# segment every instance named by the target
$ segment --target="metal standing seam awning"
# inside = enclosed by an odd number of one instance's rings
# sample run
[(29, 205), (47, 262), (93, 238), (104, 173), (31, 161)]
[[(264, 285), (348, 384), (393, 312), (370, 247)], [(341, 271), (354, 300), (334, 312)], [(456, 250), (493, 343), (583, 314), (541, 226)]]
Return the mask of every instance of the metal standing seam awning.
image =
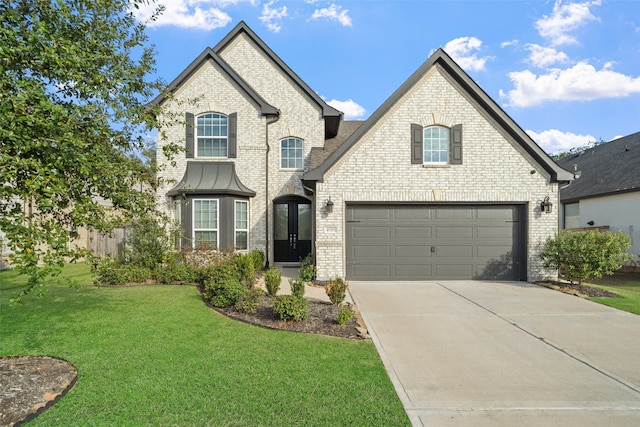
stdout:
[(236, 174), (235, 169), (235, 164), (231, 162), (204, 162), (192, 161), (187, 163), (187, 167), (184, 175), (181, 181), (172, 189), (166, 194), (169, 196), (175, 196), (185, 194), (225, 194), (249, 197), (254, 197), (257, 193), (245, 186), (240, 180)]

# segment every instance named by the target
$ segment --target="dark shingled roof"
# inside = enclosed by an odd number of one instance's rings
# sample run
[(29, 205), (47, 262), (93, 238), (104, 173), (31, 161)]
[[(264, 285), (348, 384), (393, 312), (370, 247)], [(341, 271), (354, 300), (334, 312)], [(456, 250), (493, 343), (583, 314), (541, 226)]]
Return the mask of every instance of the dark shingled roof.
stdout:
[(311, 149), (310, 170), (317, 168), (357, 130), (365, 121), (342, 121), (340, 124), (338, 133), (334, 138), (326, 139), (323, 148), (315, 147)]
[(580, 177), (560, 192), (560, 198), (562, 202), (571, 202), (586, 198), (640, 190), (640, 132), (638, 132), (609, 142), (603, 143), (585, 151), (562, 158), (557, 164), (570, 171), (581, 171)]

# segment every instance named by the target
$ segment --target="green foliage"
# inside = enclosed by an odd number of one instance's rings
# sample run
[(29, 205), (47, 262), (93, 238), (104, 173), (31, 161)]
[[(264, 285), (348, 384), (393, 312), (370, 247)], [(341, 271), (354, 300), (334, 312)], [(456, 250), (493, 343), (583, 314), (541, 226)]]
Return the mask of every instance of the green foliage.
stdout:
[(305, 282), (299, 278), (297, 279), (289, 279), (289, 283), (291, 288), (291, 291), (292, 295), (302, 298), (304, 296), (305, 292)]
[(268, 295), (275, 296), (280, 287), (281, 283), (281, 271), (275, 268), (269, 268), (265, 273), (265, 285), (267, 289)]
[(601, 232), (596, 230), (573, 232), (561, 230), (555, 238), (549, 238), (546, 242), (543, 251), (540, 256), (544, 266), (548, 268), (561, 269), (568, 280), (573, 284), (576, 279), (579, 283), (593, 277), (599, 278), (604, 274), (609, 275), (621, 267), (621, 265), (628, 257), (627, 251), (631, 245), (629, 236), (621, 232)]
[(312, 282), (316, 275), (316, 268), (313, 262), (313, 258), (311, 253), (301, 260), (300, 264), (299, 277), (303, 282), (307, 283)]
[(353, 318), (354, 314), (352, 310), (349, 305), (341, 304), (338, 313), (336, 317), (336, 321), (339, 325), (343, 325), (350, 321)]
[(244, 288), (238, 297), (233, 307), (239, 312), (244, 313), (250, 313), (255, 311), (259, 306), (261, 301), (261, 297), (265, 294), (262, 290), (258, 288)]
[(68, 244), (82, 226), (108, 234), (116, 226), (140, 217), (155, 208), (154, 188), (157, 184), (153, 162), (142, 160), (138, 154), (150, 146), (145, 136), (150, 129), (157, 128), (158, 109), (145, 106), (165, 84), (148, 78), (154, 71), (153, 49), (148, 47), (143, 25), (134, 18), (131, 6), (144, 1), (106, 0), (98, 2), (63, 0), (53, 2), (7, 0), (0, 4), (0, 166), (0, 227), (12, 252), (9, 260), (21, 273), (29, 276), (21, 295), (35, 289), (49, 273), (60, 268), (65, 261), (86, 255), (85, 249)]
[(128, 229), (123, 259), (125, 263), (145, 267), (152, 270), (156, 270), (167, 260), (171, 258), (174, 251), (173, 245), (175, 230), (168, 234), (169, 225), (162, 218), (152, 214), (145, 214), (140, 218)]
[(253, 261), (254, 268), (257, 270), (262, 270), (265, 264), (265, 256), (263, 252), (257, 249), (250, 252), (248, 255), (252, 257)]
[(237, 279), (230, 278), (223, 280), (210, 282), (205, 285), (203, 293), (205, 299), (209, 301), (213, 306), (223, 308), (233, 306), (238, 300), (243, 291), (248, 289), (240, 283)]
[(254, 259), (252, 255), (246, 254), (238, 254), (234, 259), (234, 263), (240, 277), (240, 281), (247, 287), (252, 287), (255, 281), (255, 274)]
[(143, 283), (152, 276), (151, 270), (145, 267), (141, 266), (121, 263), (110, 258), (106, 258), (98, 263), (96, 267), (94, 282), (99, 285), (122, 285), (128, 283)]
[(293, 295), (281, 295), (274, 298), (273, 305), (274, 311), (282, 321), (300, 321), (306, 319), (308, 315), (308, 304), (305, 298)]
[(329, 284), (325, 287), (325, 291), (328, 296), (330, 300), (334, 305), (338, 305), (342, 303), (345, 298), (348, 285), (342, 278), (331, 279)]
[[(189, 248), (183, 249), (182, 256), (184, 259), (184, 263), (189, 266), (192, 272), (192, 280), (201, 285), (203, 285), (213, 280), (218, 280), (233, 277), (240, 279), (235, 267), (229, 260), (235, 256), (234, 252), (213, 250), (204, 250)], [(222, 271), (217, 271), (223, 264), (224, 266)]]

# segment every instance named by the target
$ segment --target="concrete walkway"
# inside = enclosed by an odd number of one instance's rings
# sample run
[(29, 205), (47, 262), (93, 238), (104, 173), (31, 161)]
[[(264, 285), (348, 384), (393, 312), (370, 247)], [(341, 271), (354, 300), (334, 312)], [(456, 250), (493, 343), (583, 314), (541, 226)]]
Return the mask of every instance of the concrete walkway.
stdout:
[(382, 360), (413, 425), (420, 426), (640, 426), (640, 317), (542, 287), (521, 282), (488, 282), (447, 281), (443, 282), (350, 282), (350, 292), (363, 317)]
[[(299, 265), (294, 264), (288, 265), (287, 264), (275, 263), (272, 267), (279, 269), (282, 274), (280, 289), (278, 290), (277, 295), (286, 294), (291, 294), (291, 288), (289, 283), (289, 279), (294, 279), (298, 277), (299, 273)], [(325, 302), (330, 302), (330, 301), (323, 287), (305, 285), (305, 298), (317, 300)], [(348, 292), (345, 298), (345, 302), (352, 303), (351, 297)], [(264, 291), (267, 288), (263, 285)]]

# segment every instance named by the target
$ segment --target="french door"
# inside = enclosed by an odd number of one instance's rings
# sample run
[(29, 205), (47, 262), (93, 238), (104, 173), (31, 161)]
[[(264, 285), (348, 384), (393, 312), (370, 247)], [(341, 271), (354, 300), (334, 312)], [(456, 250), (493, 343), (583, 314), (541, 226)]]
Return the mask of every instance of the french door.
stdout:
[(311, 211), (311, 202), (305, 198), (294, 196), (289, 196), (274, 200), (274, 260), (277, 262), (297, 262), (306, 257), (311, 251), (312, 230)]

